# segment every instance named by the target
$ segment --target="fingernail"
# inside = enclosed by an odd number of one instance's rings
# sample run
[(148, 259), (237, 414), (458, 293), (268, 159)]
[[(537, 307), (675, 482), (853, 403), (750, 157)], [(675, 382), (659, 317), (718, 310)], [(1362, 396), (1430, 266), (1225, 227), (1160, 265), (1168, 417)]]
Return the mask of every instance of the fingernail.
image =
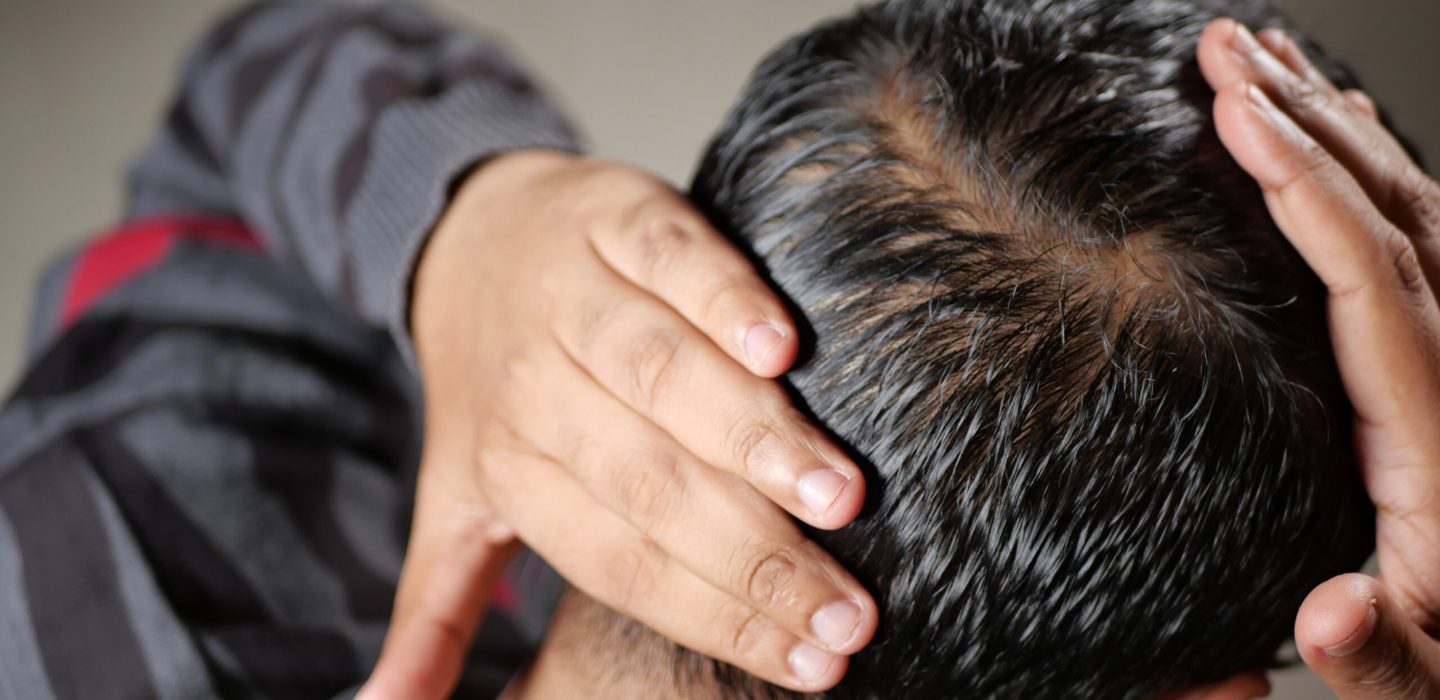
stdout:
[(825, 515), (848, 483), (848, 479), (837, 471), (830, 469), (817, 469), (806, 474), (799, 481), (797, 488), (800, 499), (817, 517)]
[(1371, 598), (1369, 602), (1369, 607), (1365, 617), (1355, 631), (1350, 634), (1347, 638), (1333, 645), (1324, 648), (1323, 650), (1326, 655), (1333, 658), (1343, 657), (1351, 654), (1361, 649), (1373, 635), (1378, 620), (1377, 599)]
[(808, 643), (802, 642), (791, 650), (788, 659), (792, 671), (799, 679), (808, 683), (821, 679), (828, 671), (835, 661), (836, 657)]
[(812, 616), (811, 628), (815, 635), (829, 648), (837, 650), (844, 646), (853, 636), (861, 614), (860, 608), (854, 603), (847, 601), (840, 601), (825, 606)]
[(747, 355), (753, 366), (759, 367), (778, 346), (784, 338), (784, 334), (774, 327), (768, 324), (757, 324), (748, 330), (744, 341)]
[(1230, 48), (1235, 52), (1247, 58), (1249, 54), (1262, 48), (1255, 36), (1244, 24), (1236, 22), (1234, 31), (1230, 41)]

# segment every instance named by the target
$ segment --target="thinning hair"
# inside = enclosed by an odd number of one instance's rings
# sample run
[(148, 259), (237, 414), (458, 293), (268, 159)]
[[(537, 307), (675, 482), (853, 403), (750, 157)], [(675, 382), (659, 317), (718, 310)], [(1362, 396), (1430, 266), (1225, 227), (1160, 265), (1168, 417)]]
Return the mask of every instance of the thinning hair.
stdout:
[[(1373, 513), (1358, 479), (1350, 439), (1351, 413), (1329, 351), (1323, 288), (1268, 217), (1256, 186), (1226, 155), (1209, 118), (1212, 96), (1194, 63), (1197, 39), (1207, 22), (1226, 14), (1256, 26), (1287, 26), (1266, 3), (1240, 0), (916, 0), (877, 4), (792, 38), (762, 62), (703, 158), (691, 195), (712, 220), (751, 253), (809, 326), (808, 357), (787, 377), (797, 399), (866, 465), (872, 496), (860, 520), (842, 531), (810, 533), (876, 594), (883, 612), (876, 642), (856, 656), (833, 698), (1141, 698), (1272, 664), (1306, 592), (1326, 578), (1358, 567), (1373, 548)], [(730, 696), (790, 696), (731, 668), (675, 649), (675, 683), (713, 682)], [(631, 627), (627, 644), (667, 644)], [(1342, 86), (1354, 81), (1322, 56), (1321, 65)]]

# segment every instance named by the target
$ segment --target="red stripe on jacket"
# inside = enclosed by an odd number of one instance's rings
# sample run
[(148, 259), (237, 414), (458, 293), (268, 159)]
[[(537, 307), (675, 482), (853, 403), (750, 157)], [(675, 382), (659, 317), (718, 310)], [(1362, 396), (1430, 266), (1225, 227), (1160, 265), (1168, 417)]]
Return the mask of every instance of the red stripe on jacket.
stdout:
[(60, 312), (61, 327), (69, 327), (97, 302), (116, 289), (158, 265), (181, 239), (196, 240), (232, 245), (239, 248), (258, 251), (262, 248), (259, 238), (243, 224), (235, 220), (218, 217), (180, 215), (150, 217), (134, 220), (97, 238), (80, 252), (72, 270)]

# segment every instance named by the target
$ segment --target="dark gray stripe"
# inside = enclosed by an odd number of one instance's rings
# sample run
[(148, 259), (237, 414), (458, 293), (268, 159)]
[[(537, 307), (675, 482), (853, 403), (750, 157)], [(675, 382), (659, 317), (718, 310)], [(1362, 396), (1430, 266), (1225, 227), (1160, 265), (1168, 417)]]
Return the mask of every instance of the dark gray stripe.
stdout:
[(174, 610), (188, 625), (256, 622), (269, 619), (270, 615), (260, 596), (221, 550), (210, 541), (136, 456), (122, 438), (110, 428), (96, 428), (79, 433), (76, 441), (94, 464), (97, 471), (116, 498), (120, 509), (152, 567), (157, 583)]
[(259, 484), (283, 504), (315, 556), (330, 568), (346, 593), (348, 610), (358, 621), (388, 621), (393, 602), (394, 584), (369, 568), (346, 537), (333, 509), (334, 472), (335, 466), (328, 450), (333, 447), (300, 434), (285, 436), (286, 429), (281, 429), (251, 436), (254, 465)]
[(0, 506), (8, 513), (23, 562), (26, 598), (49, 681), (57, 698), (81, 700), (116, 697), (131, 698), (154, 697), (158, 694), (125, 611), (107, 538), (86, 484), (86, 458), (67, 442), (58, 442), (37, 453), (0, 480)]
[(228, 123), (232, 136), (238, 138), (265, 89), (274, 86), (274, 76), (294, 54), (306, 48), (314, 38), (307, 33), (303, 32), (274, 49), (250, 56), (234, 73), (230, 87)]
[(357, 131), (346, 145), (338, 161), (334, 176), (334, 206), (333, 215), (339, 220), (343, 220), (364, 172), (369, 157), (369, 144), (375, 121), (385, 106), (402, 97), (413, 94), (418, 87), (409, 76), (391, 66), (381, 64), (367, 72), (361, 80), (361, 95), (364, 113)]
[(23, 562), (11, 525), (4, 511), (0, 508), (0, 698), (19, 698), (38, 700), (54, 700), (54, 695), (49, 686), (25, 595)]
[(464, 82), (478, 82), (495, 84), (503, 87), (519, 96), (534, 96), (537, 91), (533, 83), (492, 51), (483, 46), (477, 46), (445, 65), (443, 79), (447, 89)]
[(230, 626), (216, 629), (207, 635), (232, 655), (242, 668), (246, 677), (242, 682), (253, 685), (267, 698), (291, 698), (302, 700), (332, 696), (355, 684), (363, 678), (354, 650), (344, 636), (331, 630), (281, 626), (277, 625)]
[(127, 360), (131, 359), (139, 347), (151, 341), (166, 326), (122, 317), (84, 317), (73, 326), (33, 364), (16, 390), (12, 400), (56, 397), (81, 392), (115, 373)]
[[(314, 40), (318, 45), (314, 58), (305, 68), (296, 91), (297, 96), (279, 129), (279, 138), (270, 157), (269, 172), (270, 200), (275, 203), (270, 212), (277, 228), (273, 233), (294, 241), (300, 235), (293, 230), (283, 176), (287, 163), (295, 162), (296, 156), (291, 151), (291, 141), (296, 135), (296, 126), (317, 98), (316, 86), (324, 72), (335, 61), (334, 48), (349, 32), (361, 29), (375, 30), (402, 49), (412, 49), (420, 46), (427, 34), (397, 30), (383, 15), (358, 15), (328, 27)], [(343, 305), (354, 309), (358, 304), (351, 246), (347, 240), (334, 247), (340, 282), (335, 292)], [(383, 108), (404, 96), (421, 94), (417, 89), (425, 87), (408, 82), (389, 83), (383, 96), (386, 102), (370, 105), (367, 98), (366, 113), (360, 122), (362, 145), (368, 142), (374, 119)], [(333, 218), (336, 236), (343, 237), (338, 225), (344, 216)], [(388, 92), (389, 87), (399, 87), (403, 91), (394, 95)], [(360, 167), (367, 158), (362, 154)], [(309, 158), (299, 158), (303, 162)]]
[(124, 601), (130, 624), (141, 644), (141, 651), (160, 695), (152, 700), (189, 700), (216, 697), (206, 661), (191, 632), (177, 616), (157, 584), (150, 565), (113, 497), (99, 480), (91, 479), (89, 483), (91, 495), (108, 538), (109, 547), (116, 564), (118, 587)]
[(212, 145), (206, 138), (196, 120), (196, 116), (183, 99), (177, 99), (171, 106), (165, 122), (166, 132), (182, 150), (195, 159), (200, 167), (209, 172), (220, 172), (222, 168), (221, 160)]

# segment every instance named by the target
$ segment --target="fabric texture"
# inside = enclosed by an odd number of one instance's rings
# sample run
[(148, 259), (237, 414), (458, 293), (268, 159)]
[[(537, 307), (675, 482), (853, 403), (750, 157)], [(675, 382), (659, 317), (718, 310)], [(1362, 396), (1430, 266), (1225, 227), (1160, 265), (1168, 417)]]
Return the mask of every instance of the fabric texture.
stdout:
[[(0, 412), (0, 699), (349, 697), (378, 658), (403, 555), (420, 447), (422, 401), (410, 354), (406, 312), (411, 270), (457, 178), (490, 155), (525, 146), (576, 150), (574, 135), (519, 68), (492, 44), (450, 29), (409, 5), (353, 6), (307, 2), (251, 4), (217, 25), (189, 56), (177, 97), (159, 134), (129, 172), (130, 203), (120, 225), (58, 262), (41, 281), (22, 382)], [(537, 557), (525, 554), (507, 574), (481, 629), (457, 697), (493, 697), (533, 651), (562, 583)]]

